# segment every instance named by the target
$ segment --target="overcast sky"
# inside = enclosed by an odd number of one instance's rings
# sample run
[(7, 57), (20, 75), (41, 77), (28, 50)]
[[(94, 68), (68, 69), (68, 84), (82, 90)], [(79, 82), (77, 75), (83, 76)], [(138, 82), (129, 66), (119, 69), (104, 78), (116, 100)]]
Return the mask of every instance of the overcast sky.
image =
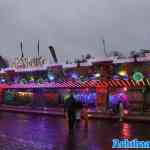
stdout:
[(38, 39), (40, 40), (40, 51), (41, 55), (48, 55), (48, 46), (52, 45), (55, 47), (59, 60), (63, 61), (68, 58), (74, 58), (79, 56), (82, 54), (90, 53), (95, 56), (99, 56), (104, 55), (102, 47), (102, 37), (105, 37), (106, 43), (107, 51), (116, 50), (122, 51), (124, 54), (128, 54), (132, 50), (138, 50), (142, 48), (149, 49), (150, 47), (150, 0), (0, 0), (0, 54), (6, 56), (16, 56), (20, 55), (19, 40), (24, 40), (24, 51), (25, 55), (34, 55), (36, 52), (35, 48), (35, 44)]

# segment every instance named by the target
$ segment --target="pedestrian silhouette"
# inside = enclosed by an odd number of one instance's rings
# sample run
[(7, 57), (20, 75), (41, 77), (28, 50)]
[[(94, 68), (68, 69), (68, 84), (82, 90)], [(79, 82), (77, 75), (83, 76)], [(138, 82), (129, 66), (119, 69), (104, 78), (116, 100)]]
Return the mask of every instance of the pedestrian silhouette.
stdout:
[(75, 100), (73, 96), (73, 92), (71, 91), (70, 90), (69, 94), (65, 100), (64, 106), (65, 116), (68, 122), (69, 130), (69, 132), (72, 132), (73, 131), (76, 119), (76, 110), (75, 106), (76, 108), (75, 104)]

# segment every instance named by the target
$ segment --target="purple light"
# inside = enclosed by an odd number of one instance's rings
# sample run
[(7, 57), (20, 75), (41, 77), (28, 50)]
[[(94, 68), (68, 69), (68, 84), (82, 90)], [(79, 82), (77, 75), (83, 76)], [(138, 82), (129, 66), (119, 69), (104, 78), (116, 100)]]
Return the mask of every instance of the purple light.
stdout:
[(80, 76), (76, 73), (72, 73), (71, 76), (73, 79), (78, 79), (79, 77)]
[(120, 100), (121, 101), (125, 103), (129, 102), (128, 101), (128, 96), (126, 94), (122, 93), (117, 93), (119, 94), (111, 95), (109, 97), (109, 102), (113, 104), (117, 104)]
[(113, 78), (115, 80), (119, 80), (121, 78), (117, 75), (114, 75)]

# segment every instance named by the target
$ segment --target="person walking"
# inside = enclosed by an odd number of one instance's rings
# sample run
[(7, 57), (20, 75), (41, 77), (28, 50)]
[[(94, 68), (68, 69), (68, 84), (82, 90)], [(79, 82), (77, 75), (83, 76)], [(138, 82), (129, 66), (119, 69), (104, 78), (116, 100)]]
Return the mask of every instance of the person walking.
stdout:
[(76, 126), (77, 128), (80, 127), (81, 118), (81, 114), (83, 106), (81, 101), (77, 101), (79, 102), (76, 102)]
[(83, 116), (84, 124), (85, 129), (88, 129), (88, 105), (86, 103), (83, 108), (82, 115)]
[(122, 102), (120, 100), (119, 105), (119, 120), (122, 121), (123, 121), (124, 115), (124, 106)]
[(64, 108), (65, 116), (68, 122), (69, 130), (69, 132), (72, 132), (73, 131), (76, 119), (76, 110), (75, 106), (76, 108), (75, 103), (75, 99), (74, 99), (72, 91), (70, 91), (70, 92), (66, 99), (65, 98)]

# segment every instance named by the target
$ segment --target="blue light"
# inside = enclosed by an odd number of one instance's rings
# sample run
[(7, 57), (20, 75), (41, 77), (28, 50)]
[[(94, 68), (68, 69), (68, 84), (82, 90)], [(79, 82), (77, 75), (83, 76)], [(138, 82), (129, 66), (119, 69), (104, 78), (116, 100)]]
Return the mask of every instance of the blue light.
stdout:
[(0, 81), (1, 83), (5, 83), (6, 80), (5, 79), (1, 79)]
[(87, 93), (83, 92), (80, 92), (75, 94), (75, 99), (78, 101), (80, 101), (84, 103), (88, 103), (95, 104), (96, 100), (96, 93), (94, 92), (85, 92)]
[(122, 79), (127, 80), (129, 79), (128, 76), (126, 76)]
[(51, 81), (55, 79), (53, 75), (52, 74), (48, 74), (48, 79)]
[(54, 76), (49, 76), (50, 81), (51, 80), (54, 80)]

